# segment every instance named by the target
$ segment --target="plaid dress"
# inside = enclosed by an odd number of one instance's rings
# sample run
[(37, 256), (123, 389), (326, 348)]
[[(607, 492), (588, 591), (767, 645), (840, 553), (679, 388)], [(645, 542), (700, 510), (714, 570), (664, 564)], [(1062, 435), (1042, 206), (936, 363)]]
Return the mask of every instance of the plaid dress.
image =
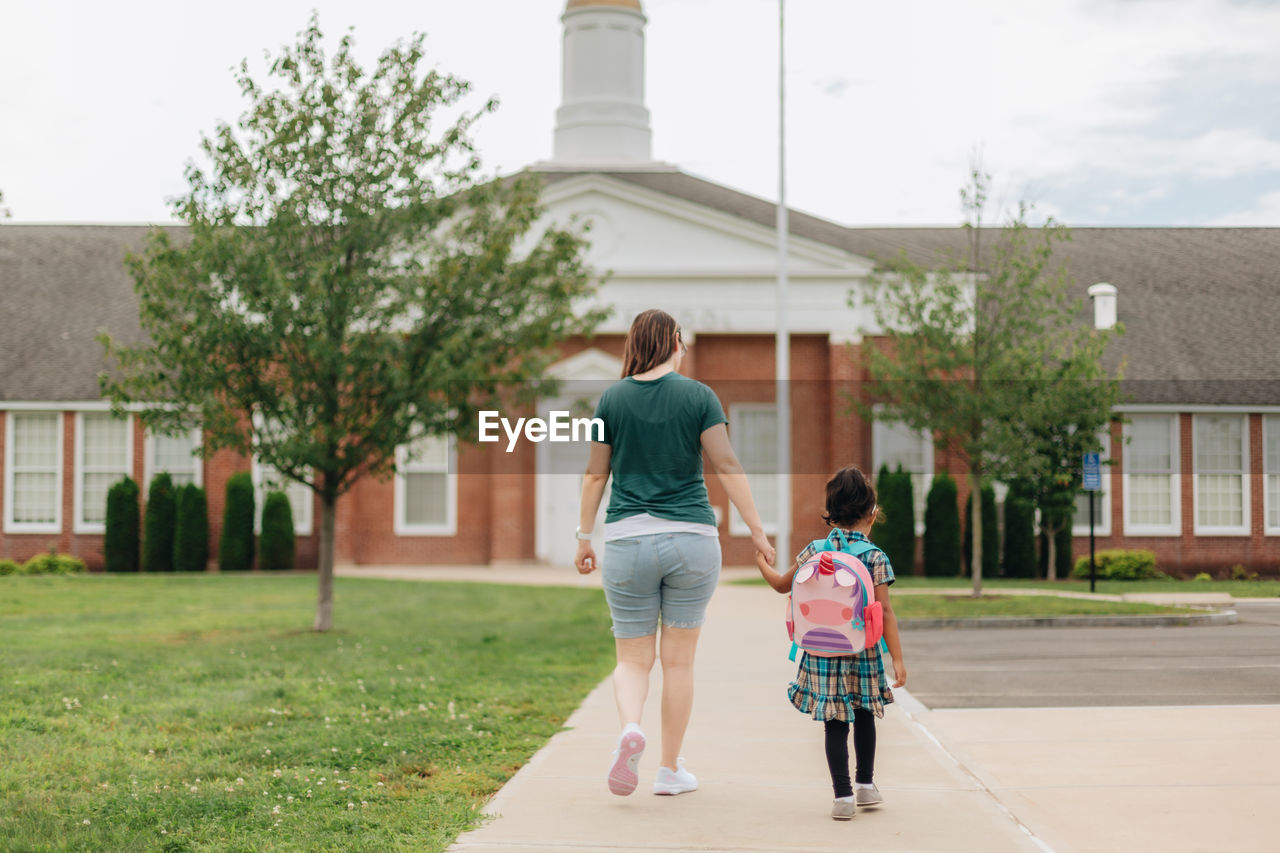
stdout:
[[(855, 655), (824, 657), (802, 653), (796, 678), (788, 687), (788, 696), (795, 708), (817, 720), (833, 719), (851, 721), (854, 709), (861, 707), (882, 718), (885, 704), (893, 701), (893, 696), (886, 678), (881, 654), (878, 645)], [(870, 571), (875, 585), (893, 584), (895, 577), (887, 556), (878, 548), (865, 553), (859, 558)], [(797, 556), (797, 565), (801, 565), (820, 550), (811, 543)], [(845, 531), (850, 541), (870, 541), (861, 532)]]

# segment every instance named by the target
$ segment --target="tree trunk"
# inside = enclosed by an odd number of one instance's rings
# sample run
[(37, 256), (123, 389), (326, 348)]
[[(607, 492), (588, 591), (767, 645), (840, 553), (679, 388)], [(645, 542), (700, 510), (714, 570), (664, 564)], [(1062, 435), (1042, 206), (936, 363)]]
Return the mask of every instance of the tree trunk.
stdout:
[(1047, 547), (1048, 563), (1046, 569), (1046, 576), (1049, 581), (1056, 581), (1056, 536), (1060, 528), (1050, 525), (1042, 523), (1042, 528), (1047, 540)]
[(333, 578), (335, 547), (336, 499), (322, 494), (322, 516), (319, 543), (318, 566), (318, 593), (316, 614), (313, 630), (317, 632), (326, 632), (332, 628), (333, 588)]
[(971, 568), (973, 591), (973, 597), (980, 597), (982, 592), (982, 504), (979, 474), (971, 465), (968, 474), (971, 493), (971, 527), (972, 533)]

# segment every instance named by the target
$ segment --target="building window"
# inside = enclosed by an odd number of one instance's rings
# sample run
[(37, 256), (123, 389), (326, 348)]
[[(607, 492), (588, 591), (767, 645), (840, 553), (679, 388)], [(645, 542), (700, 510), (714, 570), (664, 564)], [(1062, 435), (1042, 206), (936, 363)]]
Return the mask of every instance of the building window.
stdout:
[(1249, 534), (1248, 453), (1247, 415), (1193, 415), (1195, 515), (1197, 534)]
[(175, 435), (148, 434), (146, 444), (146, 475), (148, 484), (158, 473), (169, 473), (176, 487), (181, 487), (189, 484), (202, 485), (202, 462), (196, 454), (201, 444), (202, 439), (200, 429), (195, 429)]
[(1265, 531), (1269, 535), (1280, 535), (1280, 415), (1268, 415), (1263, 418), (1263, 442)]
[(112, 485), (130, 475), (132, 471), (131, 419), (117, 419), (107, 412), (86, 412), (77, 414), (75, 531), (79, 533), (101, 533), (105, 531), (107, 493)]
[[(778, 496), (777, 411), (775, 404), (736, 404), (730, 406), (730, 437), (733, 448), (747, 475), (752, 494), (766, 533), (777, 534), (779, 506)], [(735, 506), (731, 506), (729, 532), (733, 535), (748, 536), (751, 532)]]
[(456, 448), (453, 437), (425, 436), (409, 445), (399, 447), (396, 454), (397, 470), (395, 481), (395, 530), (398, 536), (451, 536), (456, 534), (457, 499)]
[[(1105, 433), (1100, 436), (1101, 446), (1100, 456), (1101, 466), (1101, 490), (1094, 493), (1093, 499), (1094, 515), (1094, 534), (1100, 536), (1107, 536), (1111, 535), (1110, 522), (1111, 498), (1111, 469), (1107, 463), (1110, 459), (1111, 436)], [(1088, 492), (1081, 491), (1076, 497), (1074, 514), (1072, 524), (1072, 535), (1077, 536), (1088, 536), (1090, 532), (1089, 525), (1089, 516), (1090, 498)]]
[(1124, 467), (1125, 535), (1179, 535), (1181, 528), (1180, 509), (1178, 420), (1176, 415), (1149, 414), (1135, 414), (1125, 427), (1126, 447)]
[(55, 533), (61, 531), (62, 475), (62, 416), (55, 412), (9, 412), (6, 417), (5, 488), (5, 530), (12, 533)]
[(313, 522), (313, 491), (308, 485), (289, 479), (272, 466), (254, 459), (253, 476), (255, 491), (255, 532), (261, 533), (262, 516), (267, 494), (276, 491), (284, 492), (288, 498), (294, 523), (295, 535), (308, 536), (312, 534)]
[(895, 472), (899, 466), (912, 477), (914, 519), (917, 536), (924, 533), (924, 513), (928, 492), (934, 472), (934, 446), (929, 432), (913, 430), (899, 422), (875, 420), (873, 424), (872, 437), (873, 470), (867, 473), (873, 478), (877, 478), (882, 467), (886, 465)]

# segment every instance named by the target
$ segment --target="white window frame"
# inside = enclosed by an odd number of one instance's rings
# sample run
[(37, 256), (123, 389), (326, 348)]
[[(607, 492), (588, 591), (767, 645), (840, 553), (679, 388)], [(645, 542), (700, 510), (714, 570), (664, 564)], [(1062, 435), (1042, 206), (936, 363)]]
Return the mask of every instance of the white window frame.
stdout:
[[(155, 475), (164, 472), (172, 472), (157, 466), (155, 456), (157, 435), (150, 430), (147, 430), (144, 443), (145, 460), (144, 465), (144, 478), (148, 487)], [(193, 483), (198, 486), (203, 487), (203, 459), (193, 452), (202, 445), (203, 437), (201, 428), (193, 428), (190, 432), (192, 443), (192, 451)]]
[[(4, 529), (7, 534), (32, 534), (62, 533), (62, 516), (64, 468), (64, 413), (56, 410), (27, 410), (21, 411), (5, 410), (6, 434), (4, 468), (5, 473), (4, 488)], [(56, 498), (55, 521), (51, 523), (16, 522), (13, 517), (15, 494), (15, 476), (17, 472), (15, 464), (15, 430), (16, 419), (25, 415), (51, 415), (55, 416), (57, 433)]]
[[(732, 403), (729, 408), (730, 425), (729, 430), (730, 439), (735, 453), (741, 459), (742, 453), (735, 436), (740, 434), (733, 430), (732, 425), (738, 421), (740, 415), (746, 412), (761, 413), (770, 413), (777, 417), (777, 404), (771, 402), (767, 403)], [(730, 500), (730, 507), (728, 531), (731, 536), (740, 537), (749, 537), (752, 533), (738, 510)], [(777, 535), (779, 526), (777, 518), (764, 518), (762, 513), (762, 521), (764, 532), (769, 535)], [(748, 482), (756, 492), (752, 479), (764, 476), (777, 478), (777, 474), (753, 474), (747, 472)], [(776, 445), (772, 452), (776, 453)]]
[[(394, 535), (405, 537), (449, 537), (457, 535), (458, 495), (457, 455), (456, 437), (448, 434), (446, 462), (443, 471), (435, 465), (426, 465), (408, 458), (409, 445), (399, 445), (395, 451), (396, 471), (394, 482)], [(407, 507), (407, 475), (413, 473), (444, 473), (446, 477), (446, 521), (441, 524), (411, 524), (406, 521), (405, 514)]]
[[(1199, 413), (1192, 415), (1192, 480), (1194, 533), (1198, 536), (1248, 536), (1251, 531), (1250, 473), (1251, 469), (1249, 431), (1249, 415), (1233, 413)], [(1221, 471), (1201, 472), (1197, 466), (1198, 448), (1201, 426), (1207, 418), (1233, 419), (1241, 424), (1241, 469), (1235, 472)], [(1239, 476), (1241, 492), (1241, 524), (1232, 526), (1201, 524), (1199, 512), (1200, 504), (1199, 479), (1202, 473), (1220, 475)]]
[[(103, 473), (88, 470), (84, 460), (85, 444), (85, 420), (87, 415), (111, 417), (109, 413), (80, 411), (76, 413), (74, 459), (74, 511), (73, 532), (77, 534), (105, 534), (106, 523), (91, 523), (84, 520), (85, 509), (84, 478), (88, 473)], [(130, 415), (125, 417), (125, 460), (121, 477), (133, 477), (134, 448), (133, 435), (133, 417)]]
[(1182, 504), (1180, 424), (1180, 415), (1175, 412), (1144, 412), (1132, 415), (1131, 419), (1153, 417), (1165, 418), (1169, 424), (1171, 469), (1168, 473), (1170, 484), (1170, 523), (1166, 525), (1137, 524), (1132, 521), (1131, 479), (1133, 473), (1131, 423), (1124, 423), (1123, 432), (1125, 444), (1122, 480), (1124, 504), (1124, 536), (1181, 536), (1181, 508)]
[[(1264, 535), (1276, 536), (1280, 534), (1280, 452), (1274, 469), (1268, 466), (1267, 446), (1269, 441), (1280, 443), (1280, 414), (1264, 414), (1262, 418), (1262, 432), (1263, 440), (1262, 451), (1264, 512), (1263, 523)], [(1276, 496), (1273, 500), (1270, 485), (1273, 477), (1276, 481)], [(1270, 521), (1272, 512), (1277, 513), (1277, 520), (1274, 525)]]
[[(924, 470), (920, 472), (908, 471), (904, 465), (903, 471), (913, 475), (913, 507), (915, 532), (918, 537), (924, 534), (924, 510), (927, 499), (927, 493), (935, 473), (935, 448), (932, 434), (928, 430), (913, 431), (900, 422), (881, 420), (877, 411), (872, 426), (872, 468), (868, 474), (875, 480), (884, 464), (888, 462), (883, 453), (883, 448), (891, 431), (918, 432), (917, 437), (923, 444), (922, 463)], [(890, 463), (890, 470), (896, 470), (896, 460)]]
[[(1111, 451), (1112, 436), (1108, 429), (1099, 436), (1102, 444), (1100, 455), (1101, 490), (1095, 493), (1094, 510), (1095, 519), (1094, 532), (1095, 536), (1111, 536), (1111, 495), (1112, 491), (1111, 476), (1112, 471), (1111, 466), (1107, 464), (1112, 458)], [(1072, 536), (1086, 536), (1090, 534), (1087, 510), (1085, 513), (1077, 513), (1073, 519)], [(1079, 494), (1087, 495), (1082, 489)]]

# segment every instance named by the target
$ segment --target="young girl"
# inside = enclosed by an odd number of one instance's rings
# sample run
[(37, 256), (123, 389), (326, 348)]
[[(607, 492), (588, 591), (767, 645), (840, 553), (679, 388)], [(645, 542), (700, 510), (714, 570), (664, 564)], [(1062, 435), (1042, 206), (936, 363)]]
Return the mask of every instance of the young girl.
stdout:
[[(854, 816), (857, 805), (871, 806), (884, 801), (873, 781), (875, 746), (875, 717), (883, 716), (883, 704), (893, 701), (878, 645), (855, 655), (826, 657), (803, 653), (795, 681), (789, 686), (788, 695), (795, 708), (824, 722), (826, 755), (834, 792), (832, 819), (847, 820)], [(865, 541), (878, 513), (874, 488), (857, 466), (849, 466), (836, 473), (827, 484), (825, 520), (829, 526), (844, 530), (850, 542)], [(896, 580), (885, 552), (875, 548), (859, 556), (873, 577), (875, 598), (882, 606), (885, 641), (892, 659), (895, 678), (893, 687), (904, 686), (907, 675), (895, 616), (890, 606), (888, 587)], [(797, 568), (822, 549), (820, 541), (806, 546), (788, 572), (780, 574), (757, 554), (757, 565), (764, 579), (779, 593), (789, 593)], [(848, 740), (850, 720), (853, 724), (857, 790), (852, 787), (849, 772)]]

